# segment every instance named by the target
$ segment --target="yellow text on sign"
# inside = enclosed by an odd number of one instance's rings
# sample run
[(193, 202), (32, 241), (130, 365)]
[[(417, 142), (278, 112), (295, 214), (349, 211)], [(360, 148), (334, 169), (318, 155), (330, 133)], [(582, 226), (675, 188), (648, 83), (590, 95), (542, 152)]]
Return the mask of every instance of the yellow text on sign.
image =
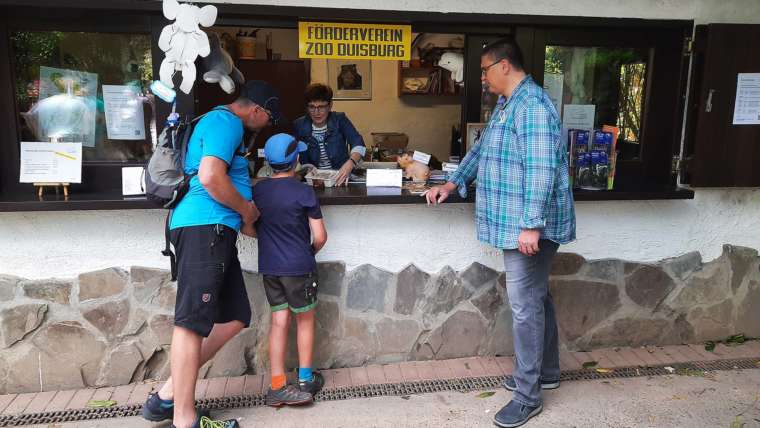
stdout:
[(354, 24), (315, 22), (299, 22), (299, 58), (353, 59), (384, 60), (409, 60), (411, 47), (411, 25)]

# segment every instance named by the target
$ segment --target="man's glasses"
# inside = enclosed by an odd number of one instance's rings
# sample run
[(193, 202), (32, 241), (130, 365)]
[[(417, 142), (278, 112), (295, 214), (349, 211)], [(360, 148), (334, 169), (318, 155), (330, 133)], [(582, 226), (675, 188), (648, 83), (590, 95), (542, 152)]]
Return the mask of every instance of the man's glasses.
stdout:
[(504, 59), (499, 59), (497, 60), (491, 64), (485, 67), (481, 67), (481, 75), (484, 76), (485, 76), (488, 70), (489, 69), (495, 65), (501, 62)]
[(307, 106), (308, 111), (310, 112), (317, 113), (321, 113), (325, 112), (329, 109), (330, 105), (329, 104), (317, 105), (311, 105), (311, 104)]
[(269, 123), (274, 124), (275, 120), (274, 122), (273, 114), (267, 109), (260, 106), (259, 107), (263, 112), (267, 114), (269, 121)]

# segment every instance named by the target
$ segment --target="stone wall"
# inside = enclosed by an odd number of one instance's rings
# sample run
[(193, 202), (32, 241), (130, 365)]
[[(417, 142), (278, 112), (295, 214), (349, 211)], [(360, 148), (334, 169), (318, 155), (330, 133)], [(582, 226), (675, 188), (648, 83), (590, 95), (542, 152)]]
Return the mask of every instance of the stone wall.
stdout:
[[(165, 378), (169, 371), (169, 356), (176, 285), (164, 270), (134, 267), (128, 272), (115, 268), (82, 274), (74, 280), (30, 280), (0, 275), (0, 393), (21, 392), (124, 384), (151, 378)], [(348, 272), (342, 263), (320, 263), (321, 286), (315, 352), (315, 367), (339, 367), (410, 360), (443, 359), (475, 355), (512, 354), (511, 315), (506, 299), (504, 274), (477, 263), (459, 272), (447, 267), (436, 273), (424, 272), (412, 264), (395, 274), (366, 264)], [(740, 331), (749, 337), (760, 337), (760, 259), (756, 250), (725, 245), (722, 256), (706, 264), (696, 252), (650, 265), (611, 259), (588, 261), (573, 253), (559, 253), (553, 267), (551, 289), (556, 302), (562, 347), (573, 350), (622, 345), (675, 344), (720, 339)], [(246, 272), (246, 281), (254, 316), (253, 326), (236, 337), (202, 371), (202, 377), (230, 376), (266, 371), (269, 312), (259, 274)], [(290, 367), (297, 363), (294, 351), (288, 358)]]

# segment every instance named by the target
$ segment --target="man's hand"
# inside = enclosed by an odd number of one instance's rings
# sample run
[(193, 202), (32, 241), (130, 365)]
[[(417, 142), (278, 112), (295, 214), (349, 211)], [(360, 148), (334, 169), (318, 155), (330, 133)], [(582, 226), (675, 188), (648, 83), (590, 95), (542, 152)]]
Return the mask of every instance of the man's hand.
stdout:
[(533, 256), (539, 252), (539, 242), (541, 231), (537, 229), (525, 229), (527, 230), (522, 230), (518, 237), (518, 250), (523, 254), (529, 256)]
[(240, 232), (245, 235), (251, 237), (256, 237), (256, 233), (254, 223), (259, 219), (260, 213), (255, 204), (251, 201), (247, 201), (244, 207), (243, 212), (240, 213), (242, 218), (242, 224)]
[(260, 213), (255, 204), (251, 201), (247, 201), (241, 214), (243, 224), (246, 225), (250, 224), (251, 226), (259, 219)]
[(456, 190), (456, 186), (454, 183), (448, 182), (446, 184), (432, 187), (425, 194), (428, 205), (432, 204), (436, 205), (441, 203), (445, 201), (449, 196), (452, 191)]
[(338, 186), (343, 184), (347, 185), (350, 177), (350, 175), (353, 170), (354, 164), (350, 158), (349, 160), (344, 163), (344, 164), (338, 171), (335, 184)]

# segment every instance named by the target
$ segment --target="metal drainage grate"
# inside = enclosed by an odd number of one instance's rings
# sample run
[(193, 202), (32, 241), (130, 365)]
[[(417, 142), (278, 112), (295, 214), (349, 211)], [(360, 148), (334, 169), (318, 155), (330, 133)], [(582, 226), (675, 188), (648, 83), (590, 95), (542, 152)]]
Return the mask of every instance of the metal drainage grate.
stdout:
[[(488, 376), (483, 377), (406, 382), (326, 389), (315, 395), (315, 401), (328, 401), (385, 396), (400, 396), (447, 391), (469, 392), (480, 390), (500, 388), (504, 376)], [(0, 416), (0, 427), (69, 422), (119, 417), (139, 416), (142, 404), (135, 405), (93, 409), (83, 409), (38, 413)], [(562, 372), (560, 381), (570, 381), (659, 376), (673, 374), (663, 366), (615, 368), (609, 372), (601, 373), (592, 369), (586, 369)], [(670, 365), (676, 372), (693, 370), (702, 371), (713, 371), (747, 369), (760, 369), (757, 358), (718, 361), (679, 363)], [(197, 400), (196, 405), (213, 410), (261, 406), (265, 405), (265, 395), (260, 394)]]

